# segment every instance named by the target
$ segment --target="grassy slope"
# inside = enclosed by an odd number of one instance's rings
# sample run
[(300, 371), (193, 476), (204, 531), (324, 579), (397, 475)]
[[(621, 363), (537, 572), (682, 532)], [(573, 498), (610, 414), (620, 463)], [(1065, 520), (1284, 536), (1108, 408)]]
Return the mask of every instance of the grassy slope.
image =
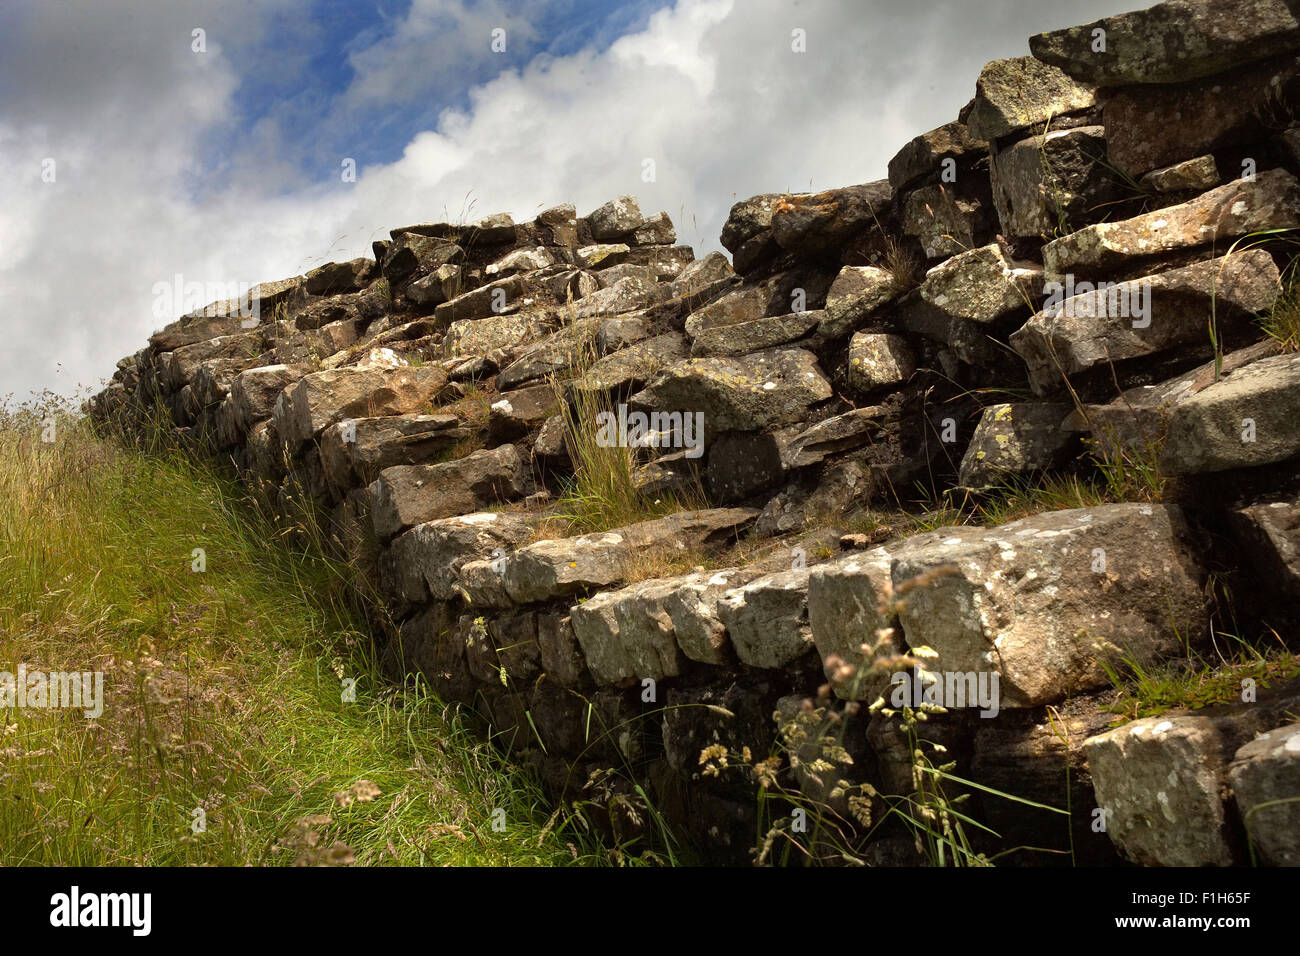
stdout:
[[(367, 662), (369, 647), (334, 566), (275, 545), (271, 528), (251, 512), (232, 504), (223, 482), (177, 457), (147, 458), (96, 442), (77, 426), (63, 427), (52, 444), (41, 443), (39, 422), (11, 415), (0, 433), (0, 670), (103, 670), (105, 711), (96, 721), (77, 712), (13, 708), (0, 712), (0, 863), (102, 865), (355, 863), (362, 864), (549, 864), (605, 861), (593, 842), (546, 827), (551, 815), (534, 785), (466, 733), (439, 703), (416, 689), (387, 690)], [(340, 676), (357, 678), (355, 703), (344, 703)], [(191, 570), (195, 547), (206, 552), (206, 571)], [(206, 814), (206, 832), (192, 832), (199, 807)], [(504, 830), (493, 827), (497, 809), (504, 810)]]

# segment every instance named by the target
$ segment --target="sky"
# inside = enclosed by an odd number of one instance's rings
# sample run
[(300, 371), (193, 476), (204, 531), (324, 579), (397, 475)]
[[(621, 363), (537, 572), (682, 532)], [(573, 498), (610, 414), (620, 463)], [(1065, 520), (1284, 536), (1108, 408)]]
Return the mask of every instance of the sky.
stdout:
[(760, 193), (826, 189), (884, 178), (888, 161), (911, 137), (956, 118), (986, 61), (1028, 54), (1027, 37), (1141, 6), (1108, 0), (508, 0), (0, 0), (0, 398), (20, 402), (46, 389), (67, 396), (97, 387), (156, 330), (174, 318), (156, 292), (161, 282), (254, 283), (298, 275), (323, 263), (370, 254), (370, 243), (398, 225), (435, 220), (468, 221), (501, 211), (525, 221), (549, 206), (571, 201), (582, 216), (616, 195), (635, 194), (646, 214), (665, 209), (698, 256), (719, 249), (718, 235), (732, 202)]

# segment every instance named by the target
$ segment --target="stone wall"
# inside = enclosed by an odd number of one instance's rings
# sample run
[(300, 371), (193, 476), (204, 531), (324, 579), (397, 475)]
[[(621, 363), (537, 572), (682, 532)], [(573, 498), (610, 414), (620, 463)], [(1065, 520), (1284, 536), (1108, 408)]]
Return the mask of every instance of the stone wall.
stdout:
[[(1300, 683), (1243, 689), (1241, 702), (1114, 725), (1112, 671), (1215, 653), (1227, 633), (1295, 645), (1300, 579), (1300, 355), (1261, 330), (1261, 316), (1297, 316), (1293, 230), (1300, 226), (1300, 23), (1291, 0), (1183, 0), (1030, 39), (1033, 56), (988, 63), (958, 118), (903, 145), (882, 180), (817, 193), (760, 195), (735, 204), (720, 237), (732, 259), (676, 245), (672, 222), (625, 195), (583, 216), (560, 205), (523, 224), (501, 214), (472, 224), (424, 223), (394, 229), (369, 258), (332, 264), (182, 317), (151, 337), (88, 405), (96, 421), (135, 436), (160, 414), (180, 443), (229, 467), (286, 526), (316, 513), (368, 596), (393, 677), (419, 671), (440, 695), (473, 708), (516, 759), (534, 765), (558, 794), (602, 802), (620, 839), (649, 827), (635, 783), (714, 860), (746, 861), (756, 833), (755, 774), (720, 765), (760, 761), (781, 738), (788, 754), (772, 779), (826, 805), (848, 829), (915, 788), (912, 748), (894, 702), (891, 669), (922, 666), (946, 687), (948, 709), (919, 724), (928, 754), (959, 777), (1072, 812), (1068, 818), (971, 790), (967, 812), (1000, 833), (980, 847), (1041, 846), (1062, 855), (1014, 854), (1018, 863), (1076, 862), (1165, 864), (1300, 863), (1300, 803), (1270, 802), (1300, 795)], [(635, 449), (633, 481), (660, 510), (644, 521), (583, 530), (565, 517), (583, 413), (622, 408), (623, 422), (679, 428)], [(1009, 483), (1106, 477), (1098, 462), (1156, 469), (1169, 480), (1158, 495), (915, 533), (918, 490), (956, 502), (990, 501)], [(913, 862), (918, 851), (905, 827), (884, 825), (861, 852), (870, 863)], [(820, 765), (805, 751), (828, 728), (838, 750)]]

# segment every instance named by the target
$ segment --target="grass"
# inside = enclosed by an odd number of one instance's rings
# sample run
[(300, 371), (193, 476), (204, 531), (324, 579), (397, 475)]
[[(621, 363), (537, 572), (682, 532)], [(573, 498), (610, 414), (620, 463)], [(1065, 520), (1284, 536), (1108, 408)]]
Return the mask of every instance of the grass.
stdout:
[(604, 390), (569, 387), (571, 383), (585, 380), (596, 360), (594, 344), (579, 350), (565, 377), (553, 376), (549, 381), (564, 419), (566, 445), (573, 473), (564, 484), (555, 506), (555, 516), (567, 525), (570, 534), (595, 533), (679, 512), (709, 507), (698, 481), (686, 481), (681, 489), (652, 495), (646, 494), (637, 482), (638, 454), (634, 447), (601, 441), (603, 416), (617, 414), (614, 404)]
[(1261, 318), (1260, 324), (1263, 331), (1277, 342), (1285, 352), (1300, 352), (1300, 260), (1296, 260), (1289, 268), (1282, 292), (1274, 303), (1268, 315)]
[(83, 423), (60, 415), (55, 443), (40, 441), (45, 410), (6, 410), (0, 425), (0, 488), (7, 505), (0, 517), (0, 670), (101, 671), (104, 679), (104, 714), (89, 720), (78, 710), (10, 707), (0, 717), (0, 862), (9, 865), (253, 865), (332, 864), (488, 865), (602, 863), (610, 859), (566, 817), (552, 813), (533, 778), (511, 768), (418, 682), (395, 688), (381, 681), (360, 615), (347, 601), (346, 569), (309, 552), (294, 552), (273, 541), (279, 532), (237, 499), (237, 489), (176, 454), (142, 455), (92, 437)]
[(1259, 687), (1268, 689), (1273, 683), (1300, 678), (1300, 655), (1291, 654), (1279, 640), (1277, 648), (1261, 647), (1231, 635), (1219, 635), (1230, 639), (1230, 650), (1214, 661), (1192, 652), (1186, 658), (1147, 667), (1130, 658), (1121, 659), (1118, 668), (1103, 660), (1099, 661), (1119, 696), (1109, 708), (1118, 715), (1111, 725), (1117, 726), (1132, 720), (1156, 716), (1170, 709), (1196, 710), (1220, 704), (1239, 703), (1243, 700), (1243, 681), (1250, 679)]

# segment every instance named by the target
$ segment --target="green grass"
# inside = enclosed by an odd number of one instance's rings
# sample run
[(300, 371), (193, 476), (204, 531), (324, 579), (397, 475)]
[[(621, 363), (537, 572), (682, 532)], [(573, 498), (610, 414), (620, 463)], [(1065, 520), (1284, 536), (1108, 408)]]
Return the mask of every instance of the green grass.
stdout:
[(1112, 725), (1117, 726), (1132, 720), (1156, 716), (1172, 709), (1198, 710), (1205, 707), (1242, 701), (1243, 681), (1250, 678), (1260, 689), (1300, 677), (1300, 655), (1290, 654), (1284, 646), (1262, 647), (1231, 637), (1229, 651), (1216, 661), (1194, 653), (1182, 659), (1145, 667), (1135, 660), (1123, 658), (1116, 667), (1103, 660), (1099, 661), (1119, 695), (1110, 709), (1118, 715)]
[[(300, 864), (513, 865), (609, 862), (609, 858), (569, 815), (553, 814), (532, 777), (511, 769), (450, 710), (414, 681), (399, 689), (381, 680), (361, 618), (348, 602), (347, 569), (311, 553), (296, 553), (274, 539), (282, 533), (238, 501), (238, 489), (173, 453), (145, 456), (93, 438), (82, 424), (61, 419), (53, 444), (39, 440), (44, 413), (7, 411), (0, 427), (0, 622), (0, 670), (103, 671), (105, 704), (102, 717), (87, 720), (80, 711), (12, 707), (0, 713), (0, 863), (11, 865), (275, 865)], [(343, 678), (355, 678), (355, 702), (344, 702)], [(205, 550), (206, 570), (192, 571), (194, 548)], [(200, 808), (207, 827), (194, 833)]]

